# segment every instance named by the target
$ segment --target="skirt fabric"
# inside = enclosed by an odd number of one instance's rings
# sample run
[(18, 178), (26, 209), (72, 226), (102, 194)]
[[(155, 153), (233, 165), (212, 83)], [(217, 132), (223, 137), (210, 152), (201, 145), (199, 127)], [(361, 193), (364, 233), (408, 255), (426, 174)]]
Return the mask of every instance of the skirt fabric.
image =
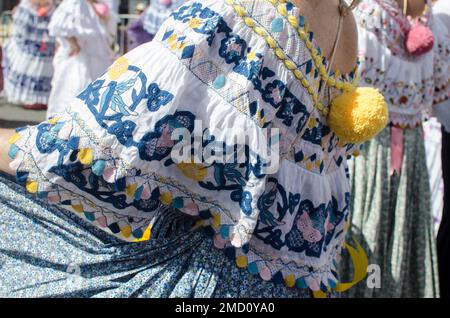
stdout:
[[(404, 150), (402, 168), (400, 174), (389, 175), (391, 153), (390, 148), (390, 128), (387, 128), (374, 139), (366, 144), (360, 156), (349, 162), (352, 191), (351, 207), (352, 215), (352, 224), (348, 234), (348, 240), (354, 237), (361, 245), (369, 258), (369, 265), (379, 265), (379, 286), (371, 286), (365, 279), (349, 290), (346, 296), (353, 297), (439, 297), (436, 247), (430, 199), (430, 188), (422, 128), (406, 129), (404, 133)], [(349, 280), (353, 275), (352, 260), (344, 254), (340, 265), (342, 276)]]
[(441, 156), (442, 140), (441, 125), (436, 118), (433, 118), (423, 123), (423, 127), (425, 136), (425, 142), (426, 160), (429, 177), (431, 194), (431, 204), (435, 234), (437, 234), (442, 217), (443, 208), (444, 188), (442, 172), (442, 163)]
[(23, 53), (21, 48), (14, 42), (14, 39), (10, 39), (5, 45), (3, 49), (4, 86), (6, 95), (9, 102), (15, 104), (47, 104), (51, 89), (51, 84), (53, 73), (52, 57), (48, 58), (42, 58), (35, 56), (30, 56)]
[(175, 210), (161, 210), (152, 231), (152, 238), (149, 242), (132, 243), (124, 242), (87, 223), (74, 214), (45, 204), (25, 193), (22, 187), (0, 175), (0, 282), (0, 297), (208, 297), (233, 297), (274, 297), (289, 298), (293, 297), (308, 298), (312, 295), (308, 289), (294, 289), (262, 280), (239, 268), (220, 251), (213, 246), (213, 240), (201, 231), (192, 229), (195, 220)]

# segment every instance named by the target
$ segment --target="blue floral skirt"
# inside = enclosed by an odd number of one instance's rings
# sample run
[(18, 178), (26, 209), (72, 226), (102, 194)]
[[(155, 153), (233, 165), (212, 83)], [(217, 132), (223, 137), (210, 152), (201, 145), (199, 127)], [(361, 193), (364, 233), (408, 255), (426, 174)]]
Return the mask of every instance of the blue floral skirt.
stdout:
[(284, 286), (264, 281), (236, 267), (234, 263), (227, 258), (224, 253), (213, 246), (213, 241), (201, 231), (193, 230), (194, 220), (176, 211), (161, 210), (152, 229), (152, 238), (149, 242), (129, 243), (120, 240), (87, 223), (72, 213), (46, 204), (25, 193), (23, 188), (4, 176), (0, 177), (0, 297), (219, 297), (286, 297), (308, 298), (312, 295), (308, 289), (291, 289)]

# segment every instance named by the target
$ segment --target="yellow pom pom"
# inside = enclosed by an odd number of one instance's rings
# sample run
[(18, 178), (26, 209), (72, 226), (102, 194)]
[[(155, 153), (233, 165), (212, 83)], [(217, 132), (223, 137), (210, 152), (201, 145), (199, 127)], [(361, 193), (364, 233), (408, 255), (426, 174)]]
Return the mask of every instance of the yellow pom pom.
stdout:
[(383, 96), (378, 90), (367, 87), (361, 87), (351, 91), (343, 93), (332, 101), (330, 112), (328, 116), (328, 122), (330, 127), (339, 138), (341, 142), (348, 143), (361, 143), (370, 139), (377, 135), (388, 124), (388, 108)]

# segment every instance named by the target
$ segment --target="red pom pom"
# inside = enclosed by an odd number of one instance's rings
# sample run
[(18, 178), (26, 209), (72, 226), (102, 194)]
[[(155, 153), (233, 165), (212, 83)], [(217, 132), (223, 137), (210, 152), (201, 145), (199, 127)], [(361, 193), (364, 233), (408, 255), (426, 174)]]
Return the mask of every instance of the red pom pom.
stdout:
[(37, 11), (37, 15), (40, 17), (44, 17), (48, 14), (49, 10), (49, 8), (47, 7), (40, 7)]
[(418, 56), (429, 52), (433, 48), (434, 44), (434, 35), (429, 27), (420, 23), (415, 23), (407, 33), (405, 39), (405, 47), (407, 52), (411, 55)]

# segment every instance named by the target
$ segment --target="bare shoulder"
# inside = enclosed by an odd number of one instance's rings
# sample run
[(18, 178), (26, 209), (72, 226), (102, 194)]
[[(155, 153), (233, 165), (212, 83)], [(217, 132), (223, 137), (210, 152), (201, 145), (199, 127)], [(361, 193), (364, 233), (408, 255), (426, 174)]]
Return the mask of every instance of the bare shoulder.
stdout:
[(344, 18), (344, 22), (343, 29), (338, 50), (338, 54), (336, 58), (336, 65), (341, 71), (345, 73), (349, 72), (355, 68), (357, 62), (358, 44), (358, 37), (357, 24), (354, 15), (351, 13)]

